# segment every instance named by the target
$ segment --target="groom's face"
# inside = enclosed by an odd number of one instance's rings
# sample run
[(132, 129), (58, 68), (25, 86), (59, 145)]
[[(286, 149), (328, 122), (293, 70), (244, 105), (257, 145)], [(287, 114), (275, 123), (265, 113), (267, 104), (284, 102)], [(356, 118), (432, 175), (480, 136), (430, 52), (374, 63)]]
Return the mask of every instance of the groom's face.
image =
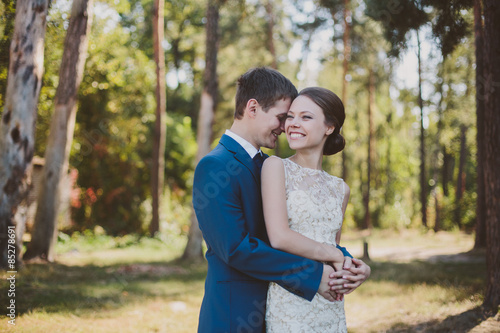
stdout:
[(257, 119), (258, 128), (257, 143), (259, 147), (274, 148), (279, 135), (284, 132), (284, 123), (286, 116), (291, 104), (291, 100), (288, 98), (283, 100), (278, 100), (266, 113), (260, 108), (258, 109), (256, 121)]

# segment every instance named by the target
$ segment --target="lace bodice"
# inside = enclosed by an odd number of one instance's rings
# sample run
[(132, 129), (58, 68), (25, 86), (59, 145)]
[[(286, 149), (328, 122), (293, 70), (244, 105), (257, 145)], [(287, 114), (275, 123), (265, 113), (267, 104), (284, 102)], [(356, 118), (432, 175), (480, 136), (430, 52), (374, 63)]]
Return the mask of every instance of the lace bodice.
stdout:
[[(343, 216), (342, 209), (345, 193), (345, 189), (343, 180), (328, 174), (324, 171), (302, 167), (289, 159), (284, 159), (285, 179), (288, 219), (290, 228), (306, 236), (319, 242), (335, 245), (335, 237), (342, 225)], [(317, 293), (311, 302), (310, 302), (286, 290), (275, 283), (270, 283), (267, 300), (266, 319), (266, 329), (268, 333), (279, 332), (295, 333), (330, 332), (347, 332), (344, 308), (344, 301), (336, 302), (330, 302)]]
[(286, 192), (287, 206), (289, 225), (291, 229), (319, 242), (335, 245), (335, 237), (342, 225), (343, 218), (342, 205), (345, 194), (344, 181), (337, 177), (333, 176), (322, 170), (305, 168), (288, 159), (284, 159)]

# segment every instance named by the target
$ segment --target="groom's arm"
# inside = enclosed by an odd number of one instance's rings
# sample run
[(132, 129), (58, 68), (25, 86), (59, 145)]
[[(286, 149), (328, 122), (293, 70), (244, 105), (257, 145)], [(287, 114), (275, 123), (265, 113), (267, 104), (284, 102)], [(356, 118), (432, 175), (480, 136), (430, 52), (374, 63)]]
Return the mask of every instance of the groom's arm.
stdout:
[[(207, 156), (200, 161), (195, 172), (193, 196), (193, 205), (205, 240), (213, 252), (228, 265), (240, 271), (257, 279), (276, 282), (293, 293), (306, 299), (311, 300), (318, 290), (323, 274), (323, 264), (316, 261), (311, 260), (274, 249), (267, 243), (255, 237), (250, 237), (245, 218), (241, 196), (247, 188), (241, 188), (236, 177), (253, 177), (243, 169), (239, 175), (232, 175), (227, 169), (228, 163), (213, 156)], [(215, 182), (213, 174), (226, 173), (226, 182)], [(256, 196), (261, 194), (256, 192)]]

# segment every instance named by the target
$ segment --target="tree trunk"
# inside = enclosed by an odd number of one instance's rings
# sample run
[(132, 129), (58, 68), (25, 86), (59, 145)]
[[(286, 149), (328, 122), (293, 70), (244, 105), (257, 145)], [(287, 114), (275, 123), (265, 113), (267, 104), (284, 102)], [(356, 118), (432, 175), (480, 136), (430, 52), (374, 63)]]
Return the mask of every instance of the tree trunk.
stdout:
[(484, 75), (484, 67), (483, 54), (484, 50), (483, 41), (483, 29), (481, 0), (474, 0), (474, 18), (475, 40), (476, 70), (476, 125), (477, 131), (476, 135), (477, 147), (477, 189), (476, 212), (476, 231), (474, 249), (486, 248), (486, 230), (485, 221), (486, 217), (484, 171), (484, 147), (485, 143), (484, 134), (484, 87), (483, 83)]
[(275, 19), (273, 6), (273, 2), (272, 0), (268, 0), (266, 5), (266, 9), (268, 21), (267, 28), (267, 39), (269, 52), (270, 52), (272, 57), (271, 68), (278, 70), (277, 62), (277, 59), (274, 42), (274, 29)]
[(442, 176), (443, 196), (448, 197), (449, 196), (449, 192), (448, 185), (450, 178), (450, 170), (451, 166), (453, 163), (453, 159), (452, 155), (448, 153), (446, 147), (443, 147), (443, 157)]
[(495, 0), (484, 0), (484, 51), (485, 69), (484, 74), (486, 79), (485, 94), (484, 133), (485, 137), (484, 154), (484, 171), (486, 206), (487, 261), (487, 285), (484, 303), (485, 308), (496, 313), (500, 304), (500, 167), (500, 69), (498, 65), (500, 52), (500, 37), (498, 33), (500, 29), (500, 3)]
[[(272, 57), (271, 68), (276, 69), (277, 71), (278, 67), (277, 62), (277, 58), (274, 41), (274, 31), (275, 19), (273, 2), (272, 0), (268, 0), (266, 7), (267, 16), (268, 20), (267, 29), (267, 42), (269, 51)], [(277, 156), (281, 156), (280, 141), (278, 137), (274, 150), (274, 154)]]
[(92, 17), (92, 0), (73, 0), (70, 19), (64, 45), (64, 50), (59, 75), (59, 82), (55, 98), (55, 110), (52, 118), (45, 156), (45, 162), (39, 192), (44, 194), (37, 197), (37, 207), (31, 241), (23, 258), (26, 260), (39, 257), (50, 262), (54, 261), (54, 245), (57, 234), (57, 219), (59, 210), (60, 194), (60, 185), (68, 172), (69, 157), (74, 131), (77, 108), (76, 102), (78, 89), (83, 77), (85, 62), (87, 56), (88, 36), (90, 32)]
[[(210, 146), (212, 138), (212, 127), (217, 103), (218, 91), (217, 62), (217, 57), (219, 45), (219, 8), (223, 1), (213, 0), (208, 0), (206, 34), (206, 65), (204, 73), (204, 89), (201, 96), (201, 103), (198, 121), (197, 139), (198, 147), (196, 162), (197, 164), (210, 150)], [(188, 236), (188, 241), (182, 259), (185, 260), (198, 260), (203, 258), (202, 247), (202, 236), (194, 210), (192, 210), (191, 217), (191, 224)]]
[[(49, 2), (48, 0), (39, 0), (35, 1), (19, 0), (17, 4), (14, 32), (10, 50), (10, 60), (4, 110), (0, 127), (0, 260), (0, 267), (7, 267), (8, 231), (15, 227), (13, 223), (13, 218), (23, 194), (27, 190), (26, 173), (31, 165), (34, 152), (35, 125), (37, 114), (37, 106), (41, 85), (43, 71), (44, 49), (44, 40), (46, 28), (46, 20)], [(20, 258), (21, 239), (17, 239), (17, 247), (16, 256)], [(13, 268), (9, 263), (9, 269)]]
[[(344, 48), (343, 69), (343, 74), (342, 97), (342, 101), (347, 113), (347, 97), (348, 99), (347, 91), (347, 87), (348, 83), (347, 78), (349, 61), (351, 50), (349, 37), (350, 33), (350, 26), (347, 18), (351, 16), (349, 0), (344, 0), (344, 18), (343, 16), (344, 23), (343, 44)], [(347, 162), (346, 150), (344, 149), (342, 152), (342, 178), (347, 182), (348, 175), (346, 166)]]
[(375, 86), (374, 73), (372, 69), (370, 69), (369, 74), (369, 87), (368, 91), (369, 95), (368, 108), (369, 132), (368, 139), (368, 146), (367, 169), (367, 182), (366, 191), (364, 197), (365, 214), (364, 223), (364, 228), (372, 228), (372, 223), (370, 215), (370, 201), (371, 179), (371, 170), (373, 161), (374, 153), (374, 134), (373, 115), (375, 104)]
[(443, 87), (445, 83), (444, 70), (444, 64), (441, 64), (438, 76), (442, 78), (437, 88), (438, 92), (440, 95), (440, 99), (437, 106), (438, 118), (436, 138), (435, 137), (436, 146), (434, 154), (432, 169), (433, 167), (433, 178), (434, 182), (433, 187), (432, 194), (434, 198), (435, 210), (435, 214), (434, 231), (436, 232), (440, 230), (441, 226), (441, 210), (442, 194), (439, 190), (438, 184), (439, 180), (439, 165), (438, 161), (439, 159), (439, 155), (444, 149), (441, 144), (441, 132), (443, 128), (443, 99), (444, 101)]
[(424, 118), (423, 110), (422, 87), (422, 79), (421, 56), (421, 46), (419, 34), (419, 30), (416, 31), (417, 37), (417, 46), (418, 68), (418, 102), (420, 110), (420, 153), (421, 157), (420, 170), (420, 198), (421, 204), (422, 224), (427, 228), (427, 200), (426, 181), (425, 158), (426, 160), (425, 151), (425, 141)]
[(155, 0), (153, 11), (153, 33), (154, 55), (156, 66), (156, 100), (155, 123), (153, 143), (153, 153), (151, 182), (152, 200), (152, 220), (150, 226), (150, 235), (153, 237), (159, 230), (161, 200), (164, 184), (164, 174), (165, 170), (164, 165), (164, 160), (166, 141), (166, 95), (165, 72), (165, 57), (162, 45), (164, 38), (164, 0)]
[(461, 224), (461, 207), (463, 194), (465, 191), (465, 179), (466, 175), (464, 170), (465, 166), (466, 150), (466, 134), (467, 128), (465, 125), (461, 125), (460, 132), (460, 150), (459, 165), (457, 177), (457, 185), (455, 195), (455, 216), (454, 221), (459, 228)]
[[(386, 156), (387, 162), (385, 172), (387, 179), (387, 185), (389, 185), (385, 188), (384, 197), (384, 206), (387, 207), (394, 203), (394, 192), (391, 185), (393, 180), (391, 168), (392, 164), (392, 159), (391, 155), (392, 149), (392, 143), (390, 136), (388, 136), (386, 152)], [(392, 113), (389, 113), (386, 118), (387, 122), (386, 122), (388, 130), (392, 131), (393, 126), (392, 125)]]

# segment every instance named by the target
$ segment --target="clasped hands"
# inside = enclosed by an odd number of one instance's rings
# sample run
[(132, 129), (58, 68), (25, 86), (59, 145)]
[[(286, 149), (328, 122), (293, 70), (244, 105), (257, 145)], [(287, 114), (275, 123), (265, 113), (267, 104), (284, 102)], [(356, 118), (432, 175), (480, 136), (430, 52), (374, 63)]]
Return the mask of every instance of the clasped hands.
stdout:
[(341, 301), (345, 294), (349, 294), (362, 284), (371, 274), (371, 270), (369, 266), (360, 259), (346, 257), (344, 261), (343, 268), (336, 271), (331, 265), (324, 265), (324, 269), (322, 278), (318, 292), (329, 301)]

